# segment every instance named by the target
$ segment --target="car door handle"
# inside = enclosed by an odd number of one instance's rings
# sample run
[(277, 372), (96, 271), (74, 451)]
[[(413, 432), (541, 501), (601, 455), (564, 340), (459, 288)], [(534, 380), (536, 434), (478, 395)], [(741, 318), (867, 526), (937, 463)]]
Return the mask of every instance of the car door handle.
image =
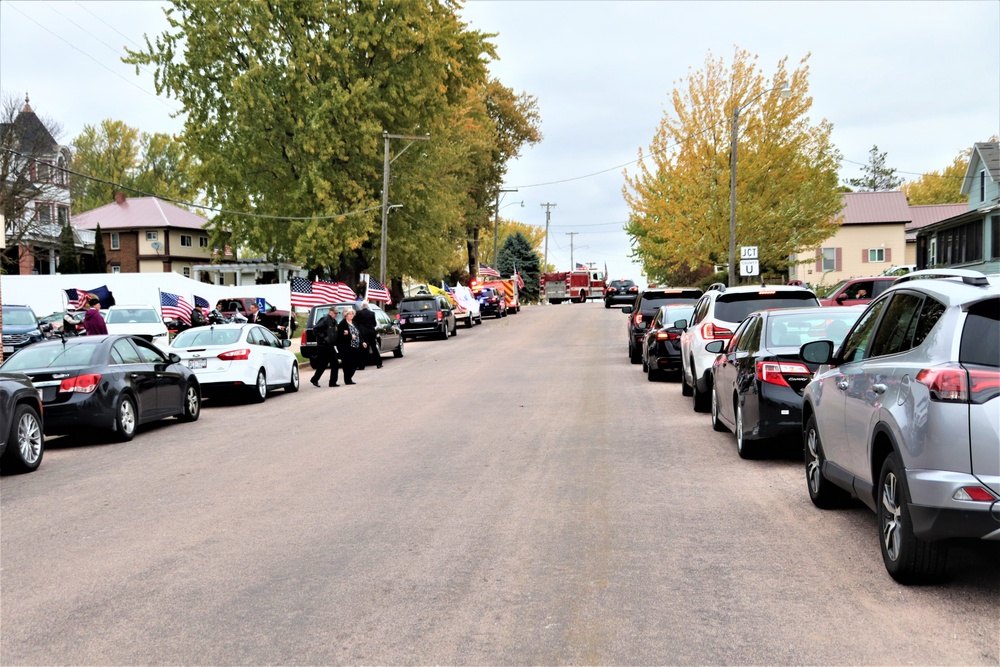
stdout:
[(849, 384), (846, 380), (842, 380), (842, 381), (837, 382), (837, 388), (843, 391), (845, 391), (849, 388)]
[(875, 393), (880, 394), (884, 393), (887, 389), (887, 385), (880, 383), (876, 383), (872, 385), (872, 389)]

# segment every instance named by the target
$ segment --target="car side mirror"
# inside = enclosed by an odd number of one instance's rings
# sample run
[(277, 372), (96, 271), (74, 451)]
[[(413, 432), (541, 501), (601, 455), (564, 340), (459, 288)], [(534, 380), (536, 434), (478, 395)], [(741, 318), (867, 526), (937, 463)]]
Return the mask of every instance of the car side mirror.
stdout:
[(674, 322), (673, 326), (678, 329), (682, 330), (686, 330), (689, 322), (685, 319), (679, 319)]
[(714, 340), (705, 345), (706, 351), (716, 354), (723, 352), (725, 348), (727, 341), (721, 340)]
[(838, 303), (843, 303), (843, 301), (845, 301), (847, 297), (846, 293), (841, 293), (835, 297), (835, 301)]
[(291, 345), (291, 340), (287, 338), (285, 338), (281, 340), (282, 346), (284, 348), (289, 348)]
[(174, 353), (170, 353), (168, 356), (170, 363), (175, 364), (179, 363), (181, 362), (181, 358), (178, 354)]
[(621, 312), (627, 315), (632, 313), (633, 311), (633, 307), (631, 306), (627, 306), (623, 307)]
[(834, 349), (834, 345), (832, 341), (826, 340), (818, 340), (809, 342), (801, 346), (799, 353), (800, 358), (804, 361), (821, 365), (827, 364), (833, 359)]

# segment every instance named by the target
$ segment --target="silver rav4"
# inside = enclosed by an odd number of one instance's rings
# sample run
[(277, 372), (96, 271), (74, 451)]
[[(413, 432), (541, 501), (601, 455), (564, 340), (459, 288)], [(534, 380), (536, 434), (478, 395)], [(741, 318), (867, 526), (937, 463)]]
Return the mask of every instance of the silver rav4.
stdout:
[(974, 271), (929, 271), (912, 273), (900, 279), (862, 314), (835, 354), (831, 341), (813, 341), (801, 347), (802, 359), (822, 364), (805, 391), (803, 409), (805, 464), (809, 494), (814, 504), (822, 508), (838, 507), (854, 495), (878, 514), (882, 557), (889, 574), (900, 583), (916, 583), (937, 579), (945, 572), (948, 538), (1000, 539), (1000, 287)]

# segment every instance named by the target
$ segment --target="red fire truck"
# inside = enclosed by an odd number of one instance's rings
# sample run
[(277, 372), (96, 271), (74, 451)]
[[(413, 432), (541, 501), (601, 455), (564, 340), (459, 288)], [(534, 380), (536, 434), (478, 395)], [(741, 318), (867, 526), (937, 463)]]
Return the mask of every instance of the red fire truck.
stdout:
[(589, 299), (602, 299), (606, 286), (606, 277), (603, 271), (591, 268), (563, 272), (543, 273), (540, 277), (540, 298), (546, 300), (552, 304), (557, 304), (563, 301), (571, 301), (582, 303)]

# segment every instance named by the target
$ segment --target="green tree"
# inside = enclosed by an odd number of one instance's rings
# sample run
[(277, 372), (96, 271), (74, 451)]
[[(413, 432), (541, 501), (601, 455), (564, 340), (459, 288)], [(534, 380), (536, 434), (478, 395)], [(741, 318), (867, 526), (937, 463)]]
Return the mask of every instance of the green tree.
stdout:
[(59, 258), (58, 271), (63, 274), (76, 274), (80, 273), (80, 266), (76, 250), (74, 232), (69, 224), (64, 224), (61, 229), (59, 240)]
[(156, 89), (180, 100), (187, 116), (182, 142), (195, 161), (208, 201), (228, 211), (253, 212), (260, 218), (222, 212), (213, 219), (213, 236), (230, 232), (234, 243), (273, 258), (287, 258), (328, 274), (373, 266), (380, 247), (383, 132), (405, 135), (431, 134), (431, 140), (401, 154), (405, 144), (392, 140), (390, 202), (404, 206), (389, 216), (389, 275), (438, 275), (462, 233), (468, 188), (461, 175), (461, 162), (468, 157), (467, 145), (450, 146), (448, 139), (467, 137), (476, 110), (468, 108), (469, 93), (487, 80), (486, 61), (496, 55), (485, 34), (467, 29), (457, 16), (458, 2), (419, 0), (301, 0), (285, 3), (224, 3), (205, 0), (174, 0), (167, 14), (170, 29), (130, 55), (125, 62), (155, 66)]
[(955, 158), (952, 163), (942, 170), (925, 173), (915, 180), (904, 184), (901, 189), (906, 195), (909, 204), (917, 205), (957, 203), (963, 203), (967, 201), (966, 197), (961, 194), (962, 182), (968, 167), (972, 149), (968, 148), (960, 152)]
[(851, 187), (862, 192), (871, 192), (895, 190), (903, 183), (903, 179), (895, 175), (896, 169), (886, 166), (886, 152), (879, 152), (877, 145), (873, 145), (869, 152), (869, 162), (862, 166), (862, 176), (855, 178), (847, 179), (846, 183)]
[(525, 284), (520, 290), (521, 300), (528, 302), (537, 302), (539, 295), (540, 257), (534, 249), (526, 236), (519, 231), (515, 231), (505, 239), (499, 252), (497, 269), (505, 279), (513, 274), (515, 266)]
[(94, 263), (95, 272), (102, 273), (107, 272), (107, 258), (100, 224), (98, 223), (95, 230)]
[[(728, 263), (730, 216), (730, 137), (734, 108), (740, 107), (737, 173), (737, 244), (758, 246), (762, 264), (786, 267), (790, 254), (815, 247), (837, 230), (837, 215), (842, 207), (837, 178), (840, 157), (830, 140), (832, 125), (824, 120), (813, 125), (807, 115), (812, 105), (805, 58), (794, 72), (786, 72), (786, 60), (780, 60), (770, 81), (756, 66), (756, 58), (738, 49), (730, 66), (708, 54), (703, 71), (692, 72), (672, 93), (672, 113), (668, 109), (647, 151), (639, 150), (639, 163), (632, 174), (626, 169), (623, 194), (631, 212), (625, 228), (632, 240), (634, 256), (643, 263), (646, 276), (653, 282)], [(789, 83), (793, 95), (787, 99), (770, 90)]]
[[(499, 245), (501, 249), (507, 238), (516, 233), (523, 235), (527, 240), (531, 248), (540, 254), (543, 247), (545, 235), (544, 229), (538, 226), (519, 222), (501, 217), (499, 223)], [(484, 263), (492, 265), (495, 245), (493, 224), (483, 230), (479, 239), (479, 255), (484, 258)]]

